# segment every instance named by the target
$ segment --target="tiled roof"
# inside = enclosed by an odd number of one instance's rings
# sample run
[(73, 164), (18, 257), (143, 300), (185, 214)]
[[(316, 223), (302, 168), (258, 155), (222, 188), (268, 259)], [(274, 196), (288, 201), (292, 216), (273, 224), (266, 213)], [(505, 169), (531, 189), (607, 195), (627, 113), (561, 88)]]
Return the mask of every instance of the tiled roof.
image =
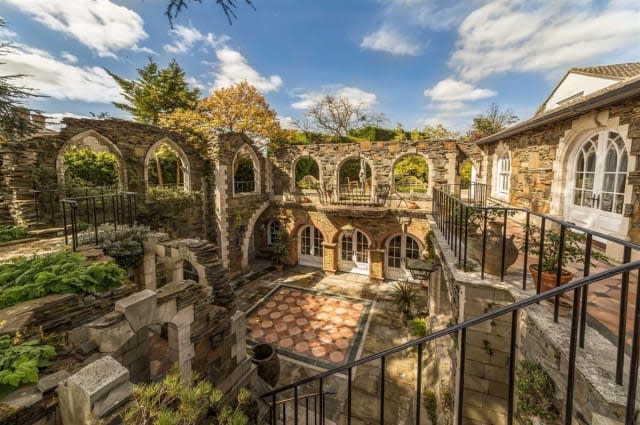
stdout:
[(576, 72), (586, 74), (619, 79), (625, 79), (640, 75), (640, 62), (635, 62), (633, 63), (629, 63), (604, 65), (585, 67), (575, 67), (570, 69), (569, 72)]

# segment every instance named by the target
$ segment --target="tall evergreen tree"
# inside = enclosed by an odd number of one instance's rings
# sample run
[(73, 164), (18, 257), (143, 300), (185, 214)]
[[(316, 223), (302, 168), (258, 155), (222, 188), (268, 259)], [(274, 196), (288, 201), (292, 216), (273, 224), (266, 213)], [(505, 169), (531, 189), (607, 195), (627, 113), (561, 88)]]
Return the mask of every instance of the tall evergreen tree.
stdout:
[(136, 121), (157, 125), (160, 114), (170, 113), (180, 108), (192, 108), (198, 100), (201, 91), (196, 88), (191, 89), (185, 79), (185, 72), (176, 61), (172, 60), (166, 68), (162, 69), (149, 57), (149, 63), (137, 70), (139, 78), (135, 80), (129, 80), (115, 74), (107, 69), (107, 71), (121, 87), (126, 103), (118, 102), (113, 102), (114, 106), (120, 109), (131, 113)]
[[(25, 76), (17, 74), (15, 75), (0, 75), (0, 137), (20, 136), (24, 136), (34, 131), (35, 127), (29, 118), (29, 112), (23, 105), (24, 100), (36, 96), (31, 89), (16, 85), (12, 82)], [(10, 44), (4, 41), (0, 41), (0, 56), (9, 52)], [(5, 21), (0, 18), (0, 27), (5, 26)]]

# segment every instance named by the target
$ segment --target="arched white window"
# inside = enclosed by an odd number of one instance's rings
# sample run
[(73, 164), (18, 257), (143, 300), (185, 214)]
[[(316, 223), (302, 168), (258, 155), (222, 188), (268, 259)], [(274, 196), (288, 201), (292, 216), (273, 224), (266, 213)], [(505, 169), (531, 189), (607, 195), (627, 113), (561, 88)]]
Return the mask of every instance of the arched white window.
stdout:
[(272, 221), (268, 223), (267, 241), (267, 245), (272, 245), (278, 242), (280, 238), (281, 226), (280, 222), (276, 221)]
[(419, 259), (421, 254), (421, 248), (419, 243), (415, 237), (407, 234), (402, 234), (391, 238), (387, 241), (386, 264), (386, 277), (392, 279), (402, 279), (410, 276), (410, 274), (406, 268), (406, 261), (409, 259)]
[(324, 239), (321, 232), (313, 226), (309, 225), (302, 228), (299, 233), (299, 254), (298, 261), (300, 264), (312, 266), (322, 266), (323, 246)]
[(499, 195), (508, 196), (510, 187), (511, 167), (511, 157), (510, 152), (506, 152), (499, 160), (498, 164), (497, 185), (496, 189)]
[(628, 157), (623, 139), (615, 132), (600, 132), (590, 138), (580, 147), (576, 156), (573, 195), (573, 204), (577, 206), (596, 209), (605, 212), (617, 214), (622, 214), (624, 206), (624, 195), (626, 183)]

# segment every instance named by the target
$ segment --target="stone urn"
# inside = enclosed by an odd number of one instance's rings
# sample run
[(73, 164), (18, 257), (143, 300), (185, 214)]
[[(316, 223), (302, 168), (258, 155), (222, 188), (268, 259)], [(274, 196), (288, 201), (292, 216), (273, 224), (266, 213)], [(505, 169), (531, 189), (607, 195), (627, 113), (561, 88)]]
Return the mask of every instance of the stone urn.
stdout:
[(270, 344), (262, 343), (264, 344), (258, 344), (252, 348), (252, 361), (257, 365), (258, 371), (258, 376), (260, 377), (268, 384), (272, 387), (276, 386), (278, 382), (280, 373), (280, 364), (276, 349)]
[[(487, 231), (485, 251), (485, 272), (497, 276), (502, 275), (500, 270), (501, 262), (503, 230), (503, 224), (498, 222), (490, 222), (490, 227)], [(482, 264), (482, 252), (483, 238), (481, 234), (468, 239), (468, 257)], [(516, 261), (519, 253), (517, 247), (513, 241), (514, 235), (505, 239), (505, 244), (504, 273)]]

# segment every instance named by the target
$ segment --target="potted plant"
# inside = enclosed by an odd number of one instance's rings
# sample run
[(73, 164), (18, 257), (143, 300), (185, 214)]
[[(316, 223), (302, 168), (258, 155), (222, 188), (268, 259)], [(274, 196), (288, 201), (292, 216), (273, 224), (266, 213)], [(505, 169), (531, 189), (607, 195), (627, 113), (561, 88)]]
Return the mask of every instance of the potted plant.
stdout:
[(283, 230), (279, 233), (278, 238), (272, 245), (272, 259), (276, 268), (279, 272), (283, 272), (285, 262), (288, 256), (289, 252), (288, 240), (288, 236), (287, 232)]
[[(586, 235), (572, 231), (568, 229), (565, 231), (563, 255), (559, 258), (560, 250), (561, 236), (559, 232), (551, 229), (546, 229), (544, 235), (544, 246), (542, 252), (540, 252), (540, 228), (534, 225), (530, 225), (524, 229), (529, 235), (529, 253), (542, 258), (542, 267), (540, 279), (540, 292), (544, 292), (556, 287), (558, 268), (559, 264), (561, 268), (559, 285), (565, 284), (574, 279), (574, 274), (563, 267), (570, 263), (582, 263), (585, 259), (585, 249)], [(529, 270), (537, 286), (539, 270), (538, 264), (530, 264)], [(596, 251), (592, 251), (591, 255), (592, 259), (607, 261), (607, 257)], [(522, 245), (519, 250), (524, 253), (524, 245)]]
[(248, 351), (254, 364), (256, 364), (258, 376), (262, 378), (266, 383), (273, 387), (276, 385), (279, 379), (280, 371), (280, 364), (276, 348), (270, 344), (260, 343)]

